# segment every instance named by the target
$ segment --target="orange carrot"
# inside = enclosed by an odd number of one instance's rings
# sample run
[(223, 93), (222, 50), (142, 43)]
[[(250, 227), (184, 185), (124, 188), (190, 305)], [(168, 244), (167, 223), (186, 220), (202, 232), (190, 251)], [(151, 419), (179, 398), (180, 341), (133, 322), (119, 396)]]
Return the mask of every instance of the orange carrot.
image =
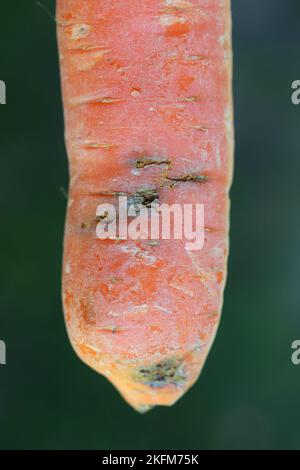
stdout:
[[(231, 185), (233, 140), (231, 81), (231, 23), (230, 0), (57, 0), (57, 20), (67, 145), (70, 171), (69, 199), (64, 243), (63, 296), (66, 323), (72, 345), (82, 360), (110, 380), (136, 410), (145, 411), (155, 405), (171, 405), (195, 382), (201, 370), (215, 335), (221, 314), (228, 248), (229, 189)], [(99, 239), (97, 229), (118, 221), (119, 196), (126, 196), (129, 207), (143, 206), (148, 214), (154, 204), (204, 204), (204, 245), (201, 250), (189, 250), (182, 239)], [(103, 205), (116, 207), (116, 220), (112, 220), (108, 211), (98, 212)]]

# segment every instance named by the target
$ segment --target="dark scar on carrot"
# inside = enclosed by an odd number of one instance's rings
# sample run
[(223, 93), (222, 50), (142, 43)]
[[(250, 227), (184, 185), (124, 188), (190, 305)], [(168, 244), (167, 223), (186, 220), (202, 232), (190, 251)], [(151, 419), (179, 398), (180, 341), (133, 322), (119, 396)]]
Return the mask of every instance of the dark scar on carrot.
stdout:
[(189, 174), (184, 176), (172, 177), (167, 175), (166, 178), (168, 180), (176, 182), (204, 182), (208, 181), (208, 177), (205, 175), (195, 175)]
[(169, 385), (180, 386), (185, 382), (187, 378), (183, 365), (183, 361), (179, 359), (175, 358), (171, 358), (166, 360), (150, 366), (140, 367), (137, 371), (135, 375), (135, 380), (148, 386), (154, 388), (161, 388)]
[(135, 167), (138, 169), (142, 169), (148, 166), (155, 165), (162, 165), (164, 164), (169, 165), (171, 164), (171, 160), (167, 159), (146, 158), (142, 158), (144, 159), (140, 159), (135, 162)]

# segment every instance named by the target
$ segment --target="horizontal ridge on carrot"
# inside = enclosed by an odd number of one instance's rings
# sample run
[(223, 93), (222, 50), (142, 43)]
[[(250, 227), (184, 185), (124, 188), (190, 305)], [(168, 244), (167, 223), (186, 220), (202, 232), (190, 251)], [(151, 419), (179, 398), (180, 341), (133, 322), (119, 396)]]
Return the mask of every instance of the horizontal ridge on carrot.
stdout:
[[(65, 137), (69, 159), (70, 183), (64, 246), (63, 297), (66, 324), (72, 345), (82, 360), (110, 380), (133, 407), (142, 412), (156, 405), (171, 405), (187, 391), (199, 376), (212, 343), (220, 320), (226, 274), (228, 247), (229, 192), (232, 175), (233, 135), (231, 81), (232, 58), (230, 0), (57, 0), (57, 24), (66, 132)], [(122, 196), (126, 199), (129, 212), (134, 207), (137, 216), (151, 214), (162, 205), (171, 206), (200, 205), (204, 207), (203, 245), (200, 250), (187, 248), (186, 240), (161, 238), (99, 237), (99, 232), (112, 229), (121, 218), (119, 200)], [(115, 207), (115, 215), (101, 209)]]

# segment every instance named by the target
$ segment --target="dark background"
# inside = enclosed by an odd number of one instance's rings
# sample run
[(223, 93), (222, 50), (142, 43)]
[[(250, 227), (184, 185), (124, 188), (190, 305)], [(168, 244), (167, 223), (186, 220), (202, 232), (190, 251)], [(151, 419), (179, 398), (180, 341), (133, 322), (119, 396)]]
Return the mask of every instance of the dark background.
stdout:
[[(63, 124), (54, 21), (32, 0), (1, 1), (0, 24), (0, 78), (7, 83), (7, 106), (0, 106), (1, 200), (1, 221), (0, 338), (7, 343), (7, 366), (0, 366), (0, 449), (260, 449), (300, 449), (300, 368), (291, 364), (291, 343), (300, 337), (299, 285), (300, 275), (299, 249), (300, 233), (300, 175), (299, 142), (300, 108), (291, 104), (291, 82), (300, 78), (300, 0), (233, 0), (234, 50), (235, 55), (234, 78), (236, 141), (235, 179), (232, 191), (231, 252), (223, 318), (216, 341), (200, 379), (190, 392), (173, 407), (155, 409), (142, 417), (131, 409), (108, 382), (80, 362), (74, 354), (67, 339), (61, 307), (60, 281), (63, 229), (66, 201), (60, 189), (68, 185), (67, 162), (63, 139)], [(44, 0), (44, 4), (54, 14), (54, 0)]]

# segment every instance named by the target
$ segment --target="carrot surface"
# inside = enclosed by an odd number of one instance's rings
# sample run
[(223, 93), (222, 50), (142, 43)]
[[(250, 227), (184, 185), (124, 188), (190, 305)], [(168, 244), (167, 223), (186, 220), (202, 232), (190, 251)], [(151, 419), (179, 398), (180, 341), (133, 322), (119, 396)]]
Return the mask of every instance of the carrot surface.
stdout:
[[(57, 0), (57, 21), (67, 145), (70, 174), (69, 199), (65, 232), (63, 278), (63, 299), (66, 323), (72, 345), (82, 360), (110, 380), (136, 410), (145, 411), (155, 405), (171, 405), (195, 382), (202, 368), (219, 324), (226, 273), (228, 246), (229, 191), (232, 175), (233, 134), (231, 83), (231, 23), (230, 0)], [(148, 208), (153, 201), (160, 204), (204, 204), (205, 216), (204, 245), (201, 250), (187, 250), (184, 240), (102, 240), (95, 236), (99, 220), (97, 206), (110, 203), (118, 209), (118, 196), (122, 194)]]

